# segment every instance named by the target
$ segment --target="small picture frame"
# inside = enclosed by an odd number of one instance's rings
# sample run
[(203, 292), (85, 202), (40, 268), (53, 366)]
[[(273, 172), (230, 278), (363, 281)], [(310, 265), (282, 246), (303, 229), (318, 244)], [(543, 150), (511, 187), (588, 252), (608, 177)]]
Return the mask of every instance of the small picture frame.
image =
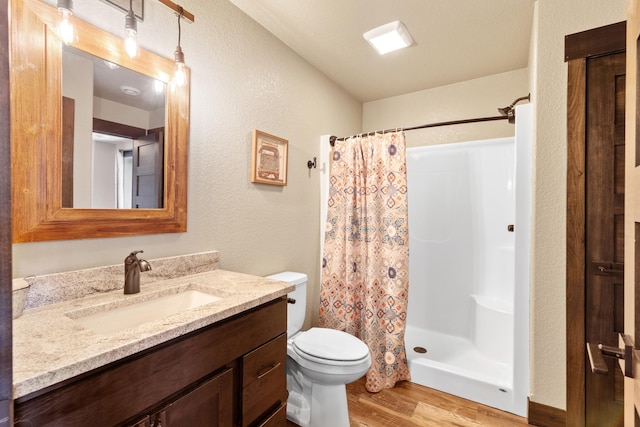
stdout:
[(288, 140), (254, 129), (253, 131), (252, 144), (251, 177), (251, 183), (258, 183), (282, 186), (287, 185), (288, 145)]

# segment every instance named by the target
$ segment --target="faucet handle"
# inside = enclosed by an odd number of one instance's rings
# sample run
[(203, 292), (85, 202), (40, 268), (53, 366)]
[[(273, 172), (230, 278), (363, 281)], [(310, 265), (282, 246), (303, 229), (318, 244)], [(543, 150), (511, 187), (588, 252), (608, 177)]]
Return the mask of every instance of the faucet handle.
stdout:
[(138, 263), (139, 269), (142, 272), (148, 271), (152, 270), (151, 266), (149, 262), (143, 259), (140, 259)]

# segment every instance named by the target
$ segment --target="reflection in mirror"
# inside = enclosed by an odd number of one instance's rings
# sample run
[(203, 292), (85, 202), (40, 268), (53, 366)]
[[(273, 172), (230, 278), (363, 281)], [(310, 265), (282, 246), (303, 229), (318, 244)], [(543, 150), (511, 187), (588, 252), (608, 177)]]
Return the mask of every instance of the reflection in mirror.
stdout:
[(164, 199), (163, 184), (164, 169), (163, 140), (165, 124), (166, 84), (160, 81), (79, 50), (65, 44), (62, 57), (63, 138), (62, 208), (97, 208), (101, 209), (162, 208)]
[[(132, 205), (133, 161), (132, 162), (133, 144), (133, 139), (92, 132), (92, 143), (94, 155), (92, 169), (91, 192), (91, 206), (97, 208), (113, 208), (130, 209)], [(63, 192), (65, 187), (63, 180)]]

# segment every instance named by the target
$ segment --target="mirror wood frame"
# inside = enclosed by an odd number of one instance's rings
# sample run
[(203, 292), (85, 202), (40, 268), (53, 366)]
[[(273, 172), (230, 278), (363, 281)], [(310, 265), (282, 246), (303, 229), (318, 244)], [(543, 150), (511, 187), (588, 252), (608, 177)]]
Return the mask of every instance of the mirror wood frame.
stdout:
[(138, 58), (130, 59), (124, 51), (122, 39), (73, 17), (79, 40), (72, 46), (92, 54), (167, 83), (167, 98), (165, 116), (165, 142), (164, 207), (160, 209), (84, 209), (62, 208), (62, 69), (61, 65), (62, 45), (55, 31), (59, 17), (56, 9), (37, 0), (10, 0), (10, 61), (12, 200), (12, 239), (14, 243), (57, 240), (126, 236), (146, 234), (185, 232), (187, 221), (187, 192), (190, 91), (190, 70), (186, 69), (187, 83), (180, 87), (170, 82), (174, 67), (174, 61), (141, 49)]

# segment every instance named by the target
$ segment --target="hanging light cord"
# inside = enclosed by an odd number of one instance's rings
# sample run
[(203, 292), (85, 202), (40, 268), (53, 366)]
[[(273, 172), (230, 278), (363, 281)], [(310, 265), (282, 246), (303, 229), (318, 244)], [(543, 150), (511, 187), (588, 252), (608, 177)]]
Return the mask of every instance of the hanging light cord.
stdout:
[(183, 10), (182, 6), (178, 6), (179, 10), (178, 21), (178, 46), (181, 46), (181, 19), (183, 14)]
[(180, 86), (184, 85), (186, 77), (184, 67), (185, 67), (184, 54), (181, 47), (181, 20), (183, 13), (182, 7), (178, 6), (178, 43), (176, 49), (174, 53), (174, 58), (176, 66), (176, 70), (174, 76), (176, 83)]
[(129, 9), (127, 13), (127, 19), (134, 21), (127, 24), (131, 26), (132, 30), (133, 28), (137, 33), (137, 22), (135, 22), (135, 15), (134, 13), (132, 4), (133, 0), (130, 0), (130, 5)]

